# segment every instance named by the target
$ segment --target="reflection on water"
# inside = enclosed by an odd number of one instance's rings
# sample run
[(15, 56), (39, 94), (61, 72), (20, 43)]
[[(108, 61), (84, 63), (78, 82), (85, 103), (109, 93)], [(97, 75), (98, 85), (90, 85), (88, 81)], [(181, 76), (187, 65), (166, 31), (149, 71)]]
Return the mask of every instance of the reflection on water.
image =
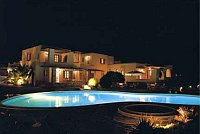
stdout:
[[(32, 104), (38, 102), (36, 101), (40, 102), (39, 107), (45, 105), (46, 102), (49, 108), (50, 107), (55, 107), (72, 106), (77, 106), (81, 104), (82, 105), (87, 105), (89, 103), (94, 103), (96, 99), (94, 95), (87, 94), (81, 95), (70, 95), (54, 96), (39, 94), (35, 94), (30, 98), (26, 98), (24, 99), (28, 99), (23, 102), (19, 102), (21, 106), (22, 104), (22, 103), (26, 103), (26, 102), (33, 106)], [(27, 104), (23, 104), (25, 105)]]
[(198, 96), (193, 95), (167, 94), (160, 94), (138, 93), (119, 92), (99, 91), (64, 91), (62, 92), (53, 92), (35, 93), (18, 96), (12, 97), (7, 99), (3, 101), (2, 102), (3, 105), (13, 106), (24, 107), (62, 107), (79, 106), (90, 105), (101, 104), (119, 102), (147, 102), (156, 103), (177, 104), (198, 105), (200, 105), (200, 97)]

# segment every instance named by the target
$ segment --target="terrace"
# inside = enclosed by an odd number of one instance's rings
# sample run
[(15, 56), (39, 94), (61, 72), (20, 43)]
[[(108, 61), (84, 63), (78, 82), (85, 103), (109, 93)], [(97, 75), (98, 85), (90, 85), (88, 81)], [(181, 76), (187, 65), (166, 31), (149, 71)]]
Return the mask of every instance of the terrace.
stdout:
[[(159, 116), (158, 121), (166, 117), (161, 112), (169, 112), (169, 109), (174, 109), (175, 115), (179, 115), (177, 111), (179, 107), (184, 106), (190, 108), (195, 107), (195, 111), (198, 111), (199, 105), (199, 96), (187, 95), (172, 94), (144, 93), (125, 92), (107, 91), (88, 91), (70, 91), (48, 92), (42, 92), (20, 95), (13, 98), (9, 98), (0, 102), (4, 105), (1, 105), (1, 123), (8, 129), (7, 132), (10, 133), (15, 131), (22, 133), (26, 133), (29, 131), (36, 133), (54, 133), (59, 130), (59, 133), (81, 133), (116, 133), (120, 134), (127, 133), (134, 131), (138, 132), (132, 127), (125, 125), (119, 121), (117, 116), (119, 109), (125, 107), (129, 109), (128, 111), (133, 110), (130, 106), (139, 105), (143, 105), (137, 108), (141, 112), (147, 112), (145, 108), (151, 109), (155, 104), (159, 104), (161, 108), (157, 107), (157, 108), (153, 110)], [(171, 120), (174, 125), (171, 126), (172, 128), (179, 125), (181, 121), (176, 121), (175, 116), (171, 116)], [(186, 118), (194, 120), (199, 117), (192, 115), (196, 118), (189, 116)], [(126, 120), (127, 123), (127, 117), (120, 116), (120, 120)], [(173, 129), (164, 129), (162, 130), (171, 133)], [(129, 124), (134, 121), (134, 119), (128, 119)], [(137, 117), (142, 118), (142, 114), (138, 113)], [(91, 129), (91, 124), (96, 125)], [(170, 108), (165, 110), (164, 107), (168, 107)], [(195, 128), (196, 131), (199, 131), (198, 128)], [(17, 92), (20, 92), (19, 88)], [(18, 122), (15, 125), (14, 122)], [(171, 124), (168, 123), (164, 125)], [(188, 123), (184, 123), (185, 125)], [(32, 90), (34, 92), (36, 91)]]

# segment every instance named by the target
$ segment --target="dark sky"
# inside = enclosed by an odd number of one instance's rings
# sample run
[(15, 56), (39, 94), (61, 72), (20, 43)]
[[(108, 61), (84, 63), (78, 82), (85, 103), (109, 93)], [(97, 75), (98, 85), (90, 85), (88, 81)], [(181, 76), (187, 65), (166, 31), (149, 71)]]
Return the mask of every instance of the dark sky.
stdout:
[(181, 73), (188, 82), (193, 81), (198, 81), (199, 71), (199, 0), (134, 0), (130, 1), (120, 0), (89, 0), (91, 1), (83, 0), (0, 0), (0, 65), (12, 61), (19, 60), (21, 55), (20, 51), (25, 48), (29, 47), (36, 43), (41, 44), (60, 47), (86, 52), (96, 52), (114, 55), (116, 59), (126, 62), (131, 61), (156, 64), (173, 64), (175, 73)]

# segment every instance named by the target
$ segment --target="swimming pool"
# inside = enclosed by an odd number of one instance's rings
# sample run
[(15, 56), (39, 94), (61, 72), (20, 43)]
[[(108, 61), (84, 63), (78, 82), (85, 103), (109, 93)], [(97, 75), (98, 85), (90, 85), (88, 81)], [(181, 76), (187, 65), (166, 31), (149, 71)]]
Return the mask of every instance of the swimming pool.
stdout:
[(50, 108), (67, 107), (84, 106), (102, 104), (121, 102), (146, 102), (155, 103), (172, 104), (193, 105), (200, 105), (200, 96), (194, 95), (172, 94), (147, 93), (135, 93), (125, 92), (105, 91), (56, 91), (52, 92), (49, 92), (33, 93), (21, 95), (9, 98), (2, 101), (1, 100), (1, 105), (8, 107), (13, 107), (34, 108)]

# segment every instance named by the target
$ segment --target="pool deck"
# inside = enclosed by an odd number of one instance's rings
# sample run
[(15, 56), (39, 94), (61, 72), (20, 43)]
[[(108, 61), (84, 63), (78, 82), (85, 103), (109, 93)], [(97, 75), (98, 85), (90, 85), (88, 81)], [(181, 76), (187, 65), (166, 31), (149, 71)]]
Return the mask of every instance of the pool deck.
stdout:
[[(8, 97), (11, 97), (20, 94), (34, 93), (38, 92), (42, 92), (59, 91), (77, 91), (81, 89), (77, 88), (73, 88), (75, 87), (67, 88), (61, 88), (52, 86), (48, 87), (38, 87), (28, 86), (24, 86), (18, 87), (20, 86), (6, 85), (0, 85), (0, 101)], [(161, 89), (153, 90), (141, 89), (123, 88), (113, 88), (108, 89), (104, 88), (94, 88), (94, 90), (103, 91), (120, 91), (125, 92), (142, 93), (170, 93), (168, 92), (170, 91)], [(189, 90), (184, 92), (177, 92), (180, 94), (187, 94), (196, 95), (200, 95), (200, 90), (198, 89), (194, 89), (190, 91)], [(172, 94), (174, 94), (173, 92)]]

